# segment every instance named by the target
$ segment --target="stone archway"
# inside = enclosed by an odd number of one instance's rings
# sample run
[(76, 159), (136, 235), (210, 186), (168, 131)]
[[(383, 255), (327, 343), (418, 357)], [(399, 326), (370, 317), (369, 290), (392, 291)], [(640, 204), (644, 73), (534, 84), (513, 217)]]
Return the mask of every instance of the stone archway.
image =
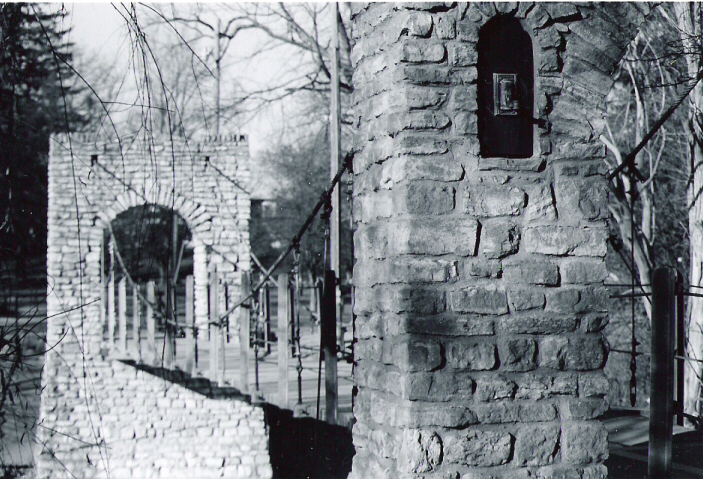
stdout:
[[(100, 259), (104, 230), (118, 214), (136, 206), (152, 204), (177, 211), (190, 229), (194, 244), (195, 318), (202, 325), (208, 320), (207, 280), (212, 270), (233, 287), (239, 285), (241, 272), (249, 270), (249, 195), (239, 186), (248, 182), (248, 145), (244, 137), (219, 138), (198, 144), (176, 139), (162, 144), (126, 143), (95, 144), (78, 135), (57, 138), (52, 145), (49, 166), (47, 341), (48, 347), (42, 379), (43, 391), (38, 436), (43, 448), (37, 460), (38, 477), (132, 477), (149, 471), (171, 477), (192, 475), (208, 477), (221, 474), (223, 469), (233, 475), (248, 470), (264, 477), (271, 476), (263, 411), (241, 400), (226, 402), (203, 395), (180, 384), (169, 382), (102, 354), (103, 329), (100, 318), (101, 270)], [(222, 430), (236, 428), (238, 423), (247, 433), (224, 439)], [(257, 457), (256, 464), (242, 465), (241, 457), (253, 455)], [(193, 436), (204, 452), (193, 451)]]
[[(357, 135), (355, 198), (359, 212), (355, 239), (356, 387), (353, 477), (502, 477), (606, 477), (607, 441), (603, 425), (595, 419), (607, 407), (604, 398), (608, 384), (602, 372), (608, 349), (601, 332), (607, 321), (604, 290), (607, 225), (607, 187), (603, 174), (604, 146), (599, 143), (612, 71), (650, 9), (647, 4), (493, 3), (445, 4), (358, 4), (353, 15), (355, 76), (354, 110)], [(517, 18), (533, 40), (535, 75), (535, 119), (538, 144), (531, 158), (482, 158), (477, 131), (477, 44), (482, 26), (500, 14)], [(376, 206), (392, 201), (392, 213)]]

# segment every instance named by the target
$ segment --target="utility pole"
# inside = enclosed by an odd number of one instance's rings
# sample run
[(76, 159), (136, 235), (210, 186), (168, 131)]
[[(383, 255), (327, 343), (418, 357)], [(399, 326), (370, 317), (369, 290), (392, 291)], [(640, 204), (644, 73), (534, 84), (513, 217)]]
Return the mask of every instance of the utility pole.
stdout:
[[(339, 167), (341, 141), (340, 140), (340, 100), (339, 77), (339, 54), (338, 5), (335, 1), (332, 5), (332, 54), (330, 112), (330, 179), (334, 178)], [(334, 273), (334, 295), (336, 308), (336, 328), (338, 332), (342, 321), (341, 312), (341, 292), (339, 286), (339, 279), (341, 275), (340, 258), (340, 232), (341, 216), (340, 212), (341, 198), (341, 187), (338, 183), (332, 192), (331, 201), (332, 211), (330, 217), (330, 268)], [(333, 358), (326, 357), (326, 363), (333, 367), (333, 371), (326, 366), (326, 397), (333, 402), (327, 405), (331, 410), (326, 413), (329, 421), (336, 422), (337, 396), (336, 349), (334, 346), (330, 352)], [(330, 384), (328, 380), (332, 380), (335, 384)]]
[(215, 54), (216, 70), (216, 89), (215, 108), (216, 122), (215, 127), (216, 135), (220, 135), (220, 114), (221, 92), (221, 59), (222, 59), (220, 39), (221, 33), (221, 21), (218, 17), (217, 23), (216, 40), (216, 50)]
[[(334, 2), (332, 10), (333, 19), (332, 40), (331, 97), (330, 118), (330, 149), (331, 153), (330, 178), (333, 179), (339, 167), (340, 151), (341, 147), (340, 132), (340, 98), (339, 79), (338, 4)], [(340, 212), (341, 196), (341, 189), (338, 183), (333, 191), (331, 199), (332, 211), (330, 218), (330, 269), (334, 271), (337, 279), (336, 296), (338, 319), (341, 305), (341, 296), (338, 284), (341, 273), (340, 269), (340, 230), (341, 216)]]

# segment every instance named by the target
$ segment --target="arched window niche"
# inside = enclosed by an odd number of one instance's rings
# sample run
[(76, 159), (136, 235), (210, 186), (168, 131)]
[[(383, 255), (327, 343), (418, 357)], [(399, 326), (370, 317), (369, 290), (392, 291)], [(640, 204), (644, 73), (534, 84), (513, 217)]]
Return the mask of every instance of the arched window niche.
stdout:
[(534, 111), (534, 66), (532, 40), (516, 18), (498, 15), (485, 24), (479, 34), (478, 49), (478, 132), (481, 158), (531, 158), (535, 153)]

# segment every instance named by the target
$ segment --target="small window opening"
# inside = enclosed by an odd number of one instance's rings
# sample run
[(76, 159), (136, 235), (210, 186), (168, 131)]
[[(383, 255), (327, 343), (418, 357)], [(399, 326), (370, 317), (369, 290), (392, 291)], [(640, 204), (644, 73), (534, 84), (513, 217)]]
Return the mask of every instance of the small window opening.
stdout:
[(485, 158), (501, 157), (506, 158), (529, 158), (533, 156), (534, 134), (533, 108), (534, 100), (534, 71), (532, 41), (529, 35), (522, 27), (517, 19), (509, 17), (495, 17), (480, 30), (478, 46), (478, 132), (481, 156)]

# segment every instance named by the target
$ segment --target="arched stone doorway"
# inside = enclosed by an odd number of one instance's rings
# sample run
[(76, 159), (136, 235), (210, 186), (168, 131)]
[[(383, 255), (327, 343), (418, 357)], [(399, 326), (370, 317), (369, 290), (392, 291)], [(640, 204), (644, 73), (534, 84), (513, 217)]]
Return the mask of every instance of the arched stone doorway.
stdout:
[[(52, 144), (49, 167), (47, 350), (42, 380), (43, 390), (38, 436), (43, 448), (37, 461), (38, 477), (132, 477), (148, 471), (174, 477), (193, 470), (201, 477), (219, 476), (223, 470), (235, 475), (239, 468), (264, 477), (271, 476), (263, 411), (240, 399), (222, 404), (229, 396), (219, 399), (203, 395), (176, 382), (169, 382), (120, 361), (112, 360), (105, 347), (105, 315), (101, 313), (100, 297), (104, 286), (101, 262), (106, 232), (131, 210), (176, 212), (190, 235), (195, 283), (195, 322), (203, 326), (208, 320), (208, 274), (213, 271), (237, 293), (241, 272), (249, 270), (249, 198), (244, 186), (248, 180), (248, 147), (245, 137), (220, 137), (199, 144), (180, 139), (159, 143), (130, 142), (95, 144), (84, 136), (58, 137)], [(248, 433), (224, 439), (218, 431), (237, 428), (239, 423)], [(242, 466), (241, 457), (253, 455), (257, 456), (256, 465)], [(194, 453), (192, 437), (198, 437), (198, 446), (206, 453)]]

